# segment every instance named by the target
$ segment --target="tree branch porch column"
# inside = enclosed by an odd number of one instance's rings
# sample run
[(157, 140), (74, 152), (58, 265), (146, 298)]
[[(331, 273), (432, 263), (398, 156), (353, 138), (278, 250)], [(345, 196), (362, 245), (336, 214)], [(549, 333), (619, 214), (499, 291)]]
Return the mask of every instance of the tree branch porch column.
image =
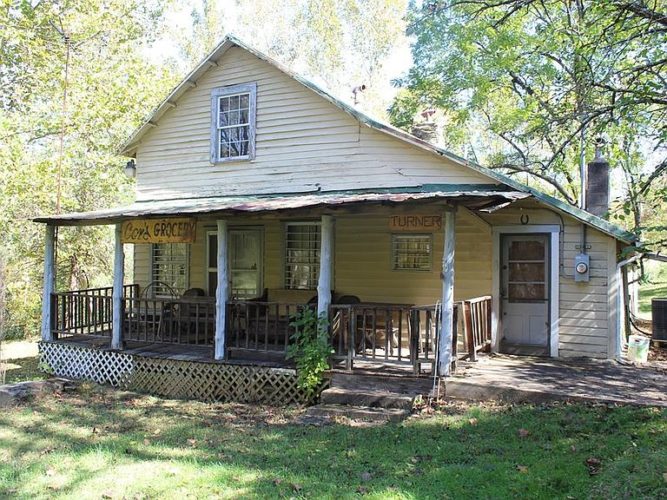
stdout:
[(228, 255), (228, 228), (226, 220), (217, 220), (217, 277), (216, 300), (216, 312), (215, 335), (214, 357), (217, 361), (226, 359), (226, 320), (227, 302), (229, 298)]
[(444, 224), (444, 246), (441, 279), (442, 283), (441, 316), (441, 325), (439, 342), (438, 347), (438, 364), (437, 371), (439, 376), (449, 376), (451, 371), (452, 353), (452, 345), (453, 333), (455, 326), (453, 322), (454, 314), (454, 269), (455, 247), (455, 227), (456, 207), (452, 207), (445, 211), (443, 220)]
[(55, 290), (55, 238), (55, 226), (48, 224), (45, 231), (45, 246), (43, 287), (42, 310), (41, 337), (43, 341), (54, 341), (52, 329), (52, 294)]
[(112, 301), (113, 306), (112, 321), (112, 328), (111, 349), (122, 350), (124, 345), (123, 332), (123, 307), (124, 263), (125, 258), (122, 240), (122, 223), (117, 223), (115, 227), (115, 244), (114, 259), (113, 278)]
[(317, 291), (318, 291), (318, 318), (323, 316), (328, 319), (329, 309), (331, 302), (332, 279), (331, 276), (333, 249), (334, 229), (333, 217), (329, 215), (323, 215), (321, 219), (321, 235), (320, 256), (319, 275)]

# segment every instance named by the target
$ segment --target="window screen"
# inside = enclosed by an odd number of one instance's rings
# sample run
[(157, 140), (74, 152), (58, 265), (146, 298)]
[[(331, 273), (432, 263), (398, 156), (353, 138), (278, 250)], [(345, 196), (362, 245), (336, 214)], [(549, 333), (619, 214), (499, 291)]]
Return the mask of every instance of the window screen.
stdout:
[(173, 243), (171, 244), (154, 244), (152, 247), (152, 281), (157, 282), (154, 287), (156, 296), (172, 296), (172, 291), (180, 295), (188, 288), (188, 245), (184, 243)]
[(319, 277), (320, 249), (320, 225), (316, 223), (287, 223), (285, 234), (285, 288), (290, 289), (316, 289)]
[(546, 280), (547, 266), (547, 258), (546, 245), (543, 240), (532, 240), (522, 241), (510, 241), (507, 264), (508, 268), (508, 298), (510, 302), (538, 302), (547, 300), (547, 284)]
[(393, 260), (392, 265), (394, 270), (400, 270), (427, 271), (431, 270), (432, 242), (432, 235), (400, 235), (394, 234), (392, 237), (392, 252)]

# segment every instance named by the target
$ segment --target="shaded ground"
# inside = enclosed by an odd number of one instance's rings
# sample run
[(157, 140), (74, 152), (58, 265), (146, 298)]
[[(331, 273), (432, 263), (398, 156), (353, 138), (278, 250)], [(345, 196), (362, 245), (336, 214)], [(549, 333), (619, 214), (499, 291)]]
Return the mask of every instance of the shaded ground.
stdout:
[[(523, 393), (529, 400), (558, 399), (573, 398), (579, 400), (614, 402), (667, 407), (667, 361), (656, 361), (640, 367), (623, 365), (609, 360), (554, 360), (547, 358), (537, 358), (522, 356), (490, 355), (481, 357), (477, 363), (461, 363), (447, 389), (456, 389), (456, 394), (477, 394), (476, 399), (486, 399), (495, 395), (505, 396), (509, 399), (519, 399)], [(540, 398), (539, 394), (544, 394), (544, 398)]]
[(216, 498), (271, 497), (349, 498), (367, 494), (370, 498), (386, 498), (625, 497), (658, 497), (667, 495), (667, 413), (661, 409), (587, 405), (445, 405), (439, 413), (418, 415), (401, 424), (390, 424), (378, 427), (351, 427), (337, 424), (318, 428), (295, 424), (301, 410), (224, 404), (173, 401), (85, 385), (75, 392), (46, 396), (0, 414), (0, 496), (27, 498), (180, 498), (184, 496)]

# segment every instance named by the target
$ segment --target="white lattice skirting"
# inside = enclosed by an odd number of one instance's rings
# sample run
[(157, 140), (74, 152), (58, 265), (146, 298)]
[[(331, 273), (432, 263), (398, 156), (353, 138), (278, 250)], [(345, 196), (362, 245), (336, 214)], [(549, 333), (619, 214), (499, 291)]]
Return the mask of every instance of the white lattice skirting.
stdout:
[(298, 387), (296, 373), (293, 369), (277, 368), (199, 361), (187, 361), (157, 358), (61, 343), (40, 342), (41, 361), (49, 367), (55, 375), (75, 379), (87, 380), (120, 388), (159, 395), (164, 397), (227, 402), (255, 402), (275, 405), (304, 404), (308, 402), (308, 398), (303, 390)]

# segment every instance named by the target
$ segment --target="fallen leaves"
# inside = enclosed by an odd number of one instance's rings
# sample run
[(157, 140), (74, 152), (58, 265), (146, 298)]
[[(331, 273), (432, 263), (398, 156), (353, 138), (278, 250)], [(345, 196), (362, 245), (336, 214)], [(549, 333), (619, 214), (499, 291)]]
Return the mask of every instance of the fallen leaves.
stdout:
[(478, 424), (478, 419), (473, 417), (474, 418), (470, 418), (468, 421), (470, 425), (475, 426)]
[(528, 430), (524, 428), (520, 428), (519, 430), (518, 428), (518, 436), (521, 438), (526, 438), (532, 434)]
[(516, 470), (520, 473), (528, 473), (528, 466), (524, 465), (516, 465)]
[(601, 468), (602, 462), (599, 458), (594, 457), (590, 457), (586, 459), (585, 463), (588, 469), (589, 475), (593, 476), (599, 474)]

